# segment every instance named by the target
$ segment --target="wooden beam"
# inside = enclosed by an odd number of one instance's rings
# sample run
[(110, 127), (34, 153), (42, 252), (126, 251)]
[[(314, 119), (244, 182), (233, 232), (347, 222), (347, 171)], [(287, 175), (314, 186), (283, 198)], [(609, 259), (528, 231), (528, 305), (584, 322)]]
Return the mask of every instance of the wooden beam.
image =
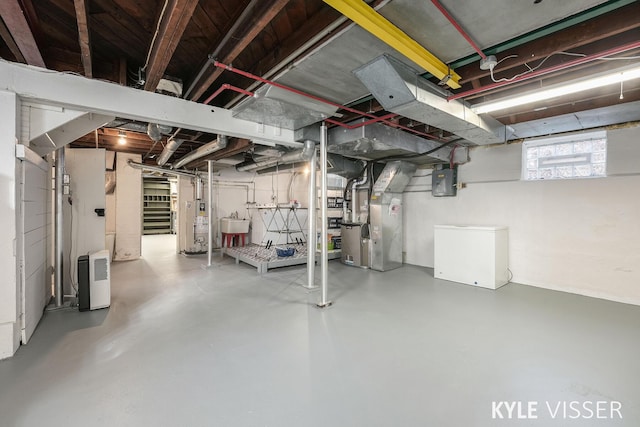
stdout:
[(152, 41), (150, 48), (150, 52), (146, 66), (146, 77), (145, 90), (150, 91), (155, 91), (160, 80), (164, 74), (174, 52), (177, 47), (198, 3), (197, 1), (187, 0), (170, 0), (167, 6), (167, 10), (161, 15), (157, 34)]
[(86, 0), (74, 0), (75, 11), (78, 28), (78, 34), (81, 53), (81, 57), (85, 76), (89, 78), (93, 77), (92, 67), (90, 38), (88, 14)]
[(127, 65), (126, 58), (122, 57), (120, 57), (118, 61), (118, 83), (121, 85), (126, 86), (127, 84)]
[(29, 26), (26, 18), (17, 0), (2, 0), (0, 3), (0, 14), (13, 39), (21, 52), (27, 64), (46, 68), (45, 64), (32, 32)]
[(25, 63), (26, 61), (20, 50), (17, 45), (13, 39), (9, 30), (0, 18), (0, 35), (14, 56), (17, 62)]
[[(264, 12), (258, 14), (246, 27), (249, 29), (242, 38), (238, 40), (233, 48), (229, 53), (225, 55), (221, 62), (228, 64), (234, 61), (266, 26), (274, 19), (277, 14), (282, 10), (289, 0), (274, 0)], [(195, 88), (190, 97), (191, 100), (197, 100), (204, 95), (211, 85), (215, 82), (222, 72), (222, 69), (217, 68), (200, 84)]]

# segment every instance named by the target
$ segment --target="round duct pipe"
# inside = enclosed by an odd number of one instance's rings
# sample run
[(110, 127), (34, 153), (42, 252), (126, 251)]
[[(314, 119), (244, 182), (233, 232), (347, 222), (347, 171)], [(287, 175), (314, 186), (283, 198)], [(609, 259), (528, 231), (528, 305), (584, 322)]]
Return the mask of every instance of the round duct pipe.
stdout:
[(253, 163), (253, 164), (239, 166), (235, 167), (237, 171), (254, 171), (277, 165), (285, 165), (298, 162), (308, 162), (311, 158), (315, 150), (315, 143), (310, 140), (305, 140), (303, 148), (283, 155), (283, 156), (273, 159), (269, 159)]
[(175, 168), (179, 168), (193, 161), (210, 154), (220, 150), (226, 147), (228, 142), (228, 137), (225, 135), (218, 135), (217, 139), (200, 147), (197, 149), (179, 159), (172, 167)]
[(167, 143), (161, 154), (157, 157), (157, 163), (159, 166), (163, 166), (177, 150), (184, 141), (185, 140), (179, 139), (170, 139)]
[(114, 128), (133, 131), (148, 134), (150, 124), (155, 126), (160, 133), (166, 135), (171, 133), (173, 129), (171, 126), (159, 124), (151, 123), (148, 124), (136, 122), (128, 122), (123, 120), (117, 119), (105, 125), (104, 127), (109, 128)]

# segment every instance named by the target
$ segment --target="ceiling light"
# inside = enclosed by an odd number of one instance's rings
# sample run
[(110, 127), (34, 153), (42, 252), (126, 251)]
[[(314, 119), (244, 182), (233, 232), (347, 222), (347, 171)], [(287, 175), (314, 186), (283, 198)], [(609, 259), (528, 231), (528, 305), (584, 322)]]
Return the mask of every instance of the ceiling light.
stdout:
[(123, 131), (119, 131), (118, 144), (121, 145), (126, 145), (126, 133)]
[(640, 66), (634, 66), (636, 67), (623, 69), (613, 72), (609, 72), (605, 74), (601, 74), (585, 79), (549, 86), (548, 88), (525, 93), (521, 95), (510, 98), (478, 104), (470, 108), (477, 114), (482, 114), (540, 101), (546, 100), (591, 89), (597, 88), (630, 80), (640, 78)]

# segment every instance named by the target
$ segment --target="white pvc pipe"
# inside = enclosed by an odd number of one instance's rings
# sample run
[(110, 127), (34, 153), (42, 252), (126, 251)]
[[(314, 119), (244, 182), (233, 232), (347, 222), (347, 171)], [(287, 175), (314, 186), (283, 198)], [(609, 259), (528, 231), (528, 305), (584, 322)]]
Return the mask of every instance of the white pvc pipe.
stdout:
[(328, 246), (327, 237), (328, 229), (327, 206), (327, 128), (325, 123), (323, 122), (320, 129), (320, 142), (321, 198), (321, 259), (321, 302), (317, 305), (320, 307), (326, 307), (332, 304), (327, 299), (328, 264)]
[(208, 207), (208, 261), (207, 266), (211, 268), (212, 262), (213, 240), (213, 160), (207, 160), (208, 184), (208, 201), (207, 199)]
[(55, 238), (54, 242), (55, 260), (54, 275), (55, 295), (55, 302), (57, 308), (63, 306), (63, 269), (64, 247), (64, 237), (63, 229), (64, 225), (63, 218), (63, 183), (65, 159), (64, 147), (56, 149), (55, 172)]
[(308, 226), (307, 249), (308, 256), (307, 263), (307, 288), (315, 288), (315, 260), (317, 240), (316, 237), (317, 230), (316, 225), (316, 220), (317, 214), (316, 209), (317, 199), (316, 182), (317, 160), (316, 151), (314, 147), (313, 153), (309, 162), (309, 187), (308, 210)]

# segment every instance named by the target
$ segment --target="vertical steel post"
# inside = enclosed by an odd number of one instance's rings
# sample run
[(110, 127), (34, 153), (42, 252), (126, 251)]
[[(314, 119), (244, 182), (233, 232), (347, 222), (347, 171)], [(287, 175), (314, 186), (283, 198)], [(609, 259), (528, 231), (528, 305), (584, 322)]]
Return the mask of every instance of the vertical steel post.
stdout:
[(64, 226), (63, 219), (63, 191), (64, 169), (65, 162), (64, 147), (56, 149), (55, 172), (55, 228), (54, 245), (55, 259), (54, 270), (55, 304), (57, 308), (63, 306), (63, 263), (64, 249), (63, 230)]
[(213, 160), (207, 160), (208, 184), (208, 201), (207, 199), (208, 207), (208, 258), (207, 267), (211, 267), (212, 263), (213, 241)]
[(315, 147), (312, 156), (309, 162), (309, 188), (308, 211), (308, 226), (307, 249), (308, 256), (307, 263), (307, 288), (315, 288), (315, 259), (317, 242), (316, 235), (317, 231), (316, 226), (317, 211), (316, 213), (317, 197), (316, 185), (317, 157)]
[(321, 238), (321, 301), (317, 305), (322, 308), (330, 306), (332, 303), (327, 300), (328, 261), (328, 247), (327, 236), (328, 230), (327, 207), (327, 128), (325, 123), (323, 122), (320, 129), (320, 148), (321, 192)]

